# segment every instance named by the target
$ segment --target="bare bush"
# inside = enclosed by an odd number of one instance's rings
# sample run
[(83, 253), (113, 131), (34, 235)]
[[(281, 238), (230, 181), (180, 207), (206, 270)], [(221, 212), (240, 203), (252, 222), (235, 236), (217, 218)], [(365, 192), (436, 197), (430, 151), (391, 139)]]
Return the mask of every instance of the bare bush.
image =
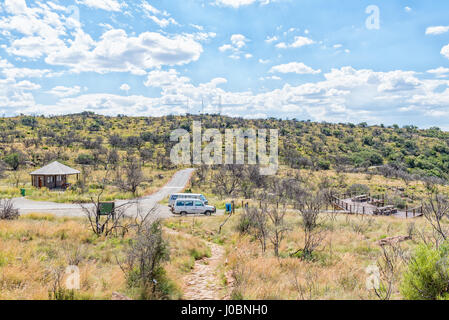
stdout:
[(449, 202), (446, 196), (438, 194), (433, 194), (423, 205), (423, 214), (425, 218), (432, 228), (434, 235), (434, 243), (438, 249), (438, 247), (440, 242), (444, 241), (448, 239), (449, 231), (443, 222), (449, 218)]
[(158, 219), (142, 229), (125, 252), (125, 261), (118, 263), (125, 275), (129, 287), (140, 289), (140, 294), (142, 299), (163, 299), (167, 297), (166, 286), (163, 284), (166, 282), (165, 273), (162, 263), (169, 259), (169, 254), (168, 243), (163, 239), (162, 230), (162, 225)]
[(377, 264), (379, 271), (379, 286), (373, 288), (376, 295), (379, 299), (384, 300), (389, 300), (392, 295), (394, 290), (394, 286), (400, 276), (399, 269), (402, 263), (407, 261), (407, 257), (404, 252), (401, 248), (397, 243), (389, 243), (391, 244), (381, 246), (382, 250), (382, 256), (378, 259)]
[(269, 239), (273, 246), (274, 253), (276, 257), (279, 257), (279, 249), (282, 242), (286, 234), (290, 229), (285, 220), (286, 209), (285, 204), (282, 209), (279, 209), (271, 207), (266, 207), (266, 212), (268, 217), (271, 222), (269, 229)]
[(12, 199), (2, 199), (4, 200), (0, 200), (0, 220), (15, 220), (19, 218), (19, 210), (14, 208), (14, 204)]
[(126, 210), (135, 202), (131, 201), (115, 207), (113, 213), (109, 214), (102, 218), (101, 211), (101, 199), (104, 189), (103, 187), (100, 192), (96, 196), (92, 196), (90, 202), (86, 204), (80, 204), (82, 209), (89, 221), (92, 231), (97, 235), (103, 235), (108, 236), (115, 232), (116, 234), (120, 231), (123, 237), (129, 230), (128, 226), (122, 223), (126, 215)]
[(305, 259), (311, 259), (313, 253), (320, 244), (321, 244), (325, 237), (324, 231), (321, 227), (320, 215), (324, 202), (323, 196), (320, 192), (315, 194), (305, 194), (297, 199), (297, 207), (302, 218), (302, 226), (304, 233), (304, 247), (293, 254), (296, 255), (302, 251), (301, 257)]

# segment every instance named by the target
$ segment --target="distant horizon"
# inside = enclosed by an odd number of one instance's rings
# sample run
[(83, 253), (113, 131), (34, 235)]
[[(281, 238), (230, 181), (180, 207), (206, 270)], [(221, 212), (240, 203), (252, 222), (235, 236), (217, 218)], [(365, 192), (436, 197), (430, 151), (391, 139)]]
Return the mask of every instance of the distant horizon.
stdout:
[(315, 122), (385, 123), (403, 126), (411, 123), (421, 128), (439, 127), (449, 131), (449, 1), (426, 2), (414, 0), (373, 1), (285, 0), (136, 0), (55, 0), (44, 2), (32, 0), (4, 0), (0, 5), (0, 114), (11, 116), (21, 114), (67, 114), (91, 110), (101, 114), (139, 116), (206, 112), (246, 118), (292, 118), (309, 119)]

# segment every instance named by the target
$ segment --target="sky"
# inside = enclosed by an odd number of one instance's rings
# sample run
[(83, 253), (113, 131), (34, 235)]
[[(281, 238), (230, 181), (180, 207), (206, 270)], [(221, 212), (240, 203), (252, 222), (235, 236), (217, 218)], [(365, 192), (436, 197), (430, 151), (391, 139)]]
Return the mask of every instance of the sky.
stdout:
[(351, 123), (414, 125), (424, 128), (436, 126), (449, 131), (449, 1), (375, 0), (139, 0), (54, 0), (50, 1), (0, 0), (0, 115), (11, 116), (20, 114), (53, 115), (88, 111), (108, 115), (154, 116), (191, 113), (217, 113), (248, 118), (275, 118)]

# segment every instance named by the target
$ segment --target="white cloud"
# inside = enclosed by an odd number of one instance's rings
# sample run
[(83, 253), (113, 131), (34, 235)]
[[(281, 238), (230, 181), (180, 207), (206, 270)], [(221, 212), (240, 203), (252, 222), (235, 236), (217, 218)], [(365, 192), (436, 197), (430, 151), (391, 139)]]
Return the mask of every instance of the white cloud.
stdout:
[(234, 8), (238, 8), (242, 6), (245, 6), (250, 5), (256, 2), (258, 0), (216, 0), (215, 4), (216, 3), (218, 5), (230, 7)]
[(448, 73), (449, 75), (449, 68), (441, 67), (433, 69), (427, 71), (427, 73), (433, 74), (437, 76), (438, 77), (445, 77)]
[(239, 49), (243, 48), (248, 40), (244, 35), (240, 34), (233, 34), (231, 37), (231, 42), (235, 48)]
[(117, 12), (122, 10), (120, 9), (126, 5), (116, 0), (76, 0), (77, 4), (82, 4), (92, 8), (100, 9), (108, 11), (113, 11)]
[(10, 63), (5, 59), (0, 59), (0, 72), (8, 79), (13, 80), (23, 78), (40, 78), (46, 75), (50, 75), (51, 71), (48, 69), (41, 69), (19, 68), (16, 67)]
[(299, 48), (305, 46), (310, 45), (315, 43), (315, 41), (307, 37), (300, 36), (296, 36), (294, 39), (294, 41), (292, 43), (288, 44), (284, 42), (280, 42), (275, 45), (276, 48), (280, 49), (295, 48)]
[(178, 24), (175, 19), (171, 18), (169, 13), (165, 11), (163, 12), (162, 12), (151, 5), (146, 1), (142, 1), (141, 7), (144, 11), (147, 17), (160, 26), (158, 27), (164, 28), (171, 24), (178, 25)]
[(444, 46), (441, 51), (441, 54), (447, 58), (449, 59), (449, 44), (445, 46)]
[(81, 90), (80, 86), (69, 87), (61, 86), (57, 86), (46, 92), (48, 93), (55, 96), (60, 98), (72, 96), (80, 93), (82, 91)]
[(428, 27), (426, 30), (426, 35), (436, 35), (443, 34), (449, 31), (449, 26), (434, 26), (432, 27)]
[(275, 47), (281, 49), (286, 49), (288, 47), (286, 43), (285, 42), (281, 42), (277, 44), (276, 43)]
[(128, 84), (125, 83), (120, 86), (120, 90), (128, 92), (131, 88)]
[(412, 10), (412, 8), (408, 6), (407, 6), (404, 8), (405, 12), (411, 12)]
[(21, 14), (26, 13), (27, 7), (25, 0), (5, 0), (4, 5), (6, 11), (12, 14)]
[(244, 35), (240, 34), (233, 34), (230, 39), (232, 43), (228, 44), (225, 44), (219, 47), (219, 51), (224, 52), (230, 51), (231, 53), (230, 58), (235, 59), (240, 59), (240, 58), (243, 54), (247, 59), (252, 57), (252, 54), (248, 53), (244, 53), (242, 50), (246, 45), (249, 40)]
[(48, 64), (55, 65), (60, 65), (70, 67), (73, 72), (82, 72), (91, 71), (100, 73), (115, 72), (130, 72), (134, 74), (145, 74), (146, 70), (165, 65), (181, 65), (198, 60), (203, 50), (201, 44), (192, 39), (192, 35), (177, 35), (169, 37), (156, 32), (145, 32), (136, 37), (129, 37), (124, 30), (118, 29), (106, 31), (102, 36), (99, 42), (95, 42), (87, 35), (79, 31), (74, 41), (71, 42), (71, 46), (49, 54), (45, 60)]
[(315, 70), (301, 62), (291, 62), (291, 63), (274, 66), (270, 69), (271, 74), (272, 73), (276, 72), (281, 73), (286, 73), (307, 74), (317, 74), (321, 73), (321, 70)]
[(314, 44), (315, 42), (311, 39), (306, 37), (298, 36), (294, 38), (296, 39), (295, 40), (290, 46), (290, 47), (297, 48), (308, 45)]
[(21, 81), (14, 86), (16, 89), (23, 90), (37, 90), (41, 88), (41, 86), (37, 84), (31, 82), (27, 80), (22, 80), (24, 81)]
[(270, 37), (268, 36), (265, 41), (265, 42), (270, 43), (274, 42), (278, 40), (278, 38), (279, 37), (275, 36)]
[(182, 84), (190, 82), (190, 79), (186, 77), (179, 77), (179, 73), (173, 69), (166, 71), (157, 70), (151, 71), (148, 75), (146, 82), (144, 84), (148, 87), (163, 87)]

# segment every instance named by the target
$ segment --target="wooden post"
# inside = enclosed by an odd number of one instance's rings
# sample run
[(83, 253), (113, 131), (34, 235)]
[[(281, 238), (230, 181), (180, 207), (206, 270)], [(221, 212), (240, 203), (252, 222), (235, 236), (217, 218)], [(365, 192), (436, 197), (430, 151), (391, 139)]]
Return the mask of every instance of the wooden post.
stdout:
[(365, 206), (361, 207), (363, 208), (362, 211), (364, 216), (365, 214)]
[(405, 206), (406, 217), (407, 217), (408, 211), (408, 205)]

